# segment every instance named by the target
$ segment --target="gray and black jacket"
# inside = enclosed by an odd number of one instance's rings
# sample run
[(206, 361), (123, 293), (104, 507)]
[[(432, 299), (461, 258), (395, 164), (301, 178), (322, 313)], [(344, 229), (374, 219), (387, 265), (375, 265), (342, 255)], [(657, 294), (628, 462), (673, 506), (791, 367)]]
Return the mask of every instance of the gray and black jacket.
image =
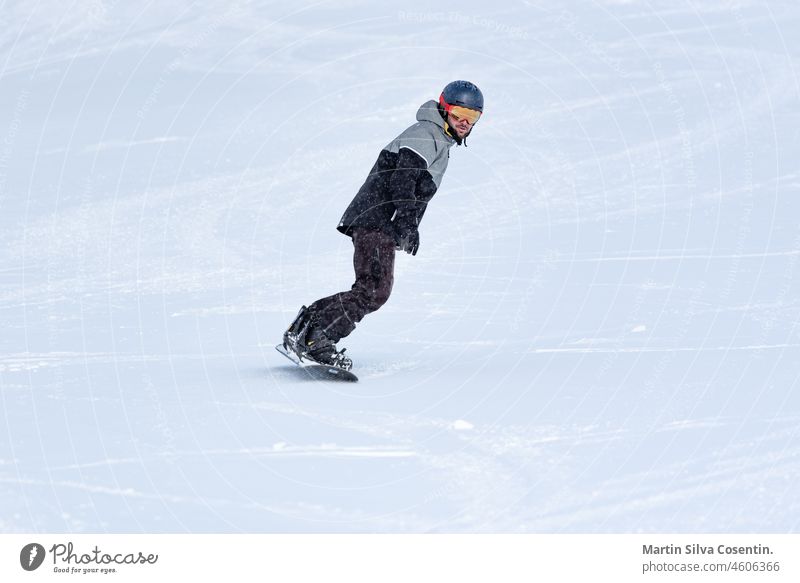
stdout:
[(439, 112), (437, 101), (431, 100), (421, 106), (416, 115), (417, 122), (404, 131), (381, 151), (366, 180), (344, 213), (337, 228), (342, 233), (352, 236), (352, 229), (360, 227), (382, 231), (391, 236), (396, 236), (418, 226), (426, 209), (427, 204), (437, 191), (448, 164), (449, 149), (457, 141), (445, 132), (445, 122)]

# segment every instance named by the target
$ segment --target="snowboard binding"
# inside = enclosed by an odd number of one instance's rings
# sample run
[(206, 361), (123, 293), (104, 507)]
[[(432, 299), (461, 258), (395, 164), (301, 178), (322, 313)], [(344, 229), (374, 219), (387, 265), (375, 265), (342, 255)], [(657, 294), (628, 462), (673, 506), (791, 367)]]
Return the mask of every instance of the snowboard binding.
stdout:
[(287, 352), (293, 352), (301, 362), (306, 359), (322, 365), (331, 366), (347, 371), (352, 369), (353, 363), (351, 359), (344, 354), (346, 349), (338, 350), (334, 342), (328, 338), (323, 329), (319, 327), (316, 316), (306, 306), (302, 306), (297, 316), (283, 335), (283, 346)]

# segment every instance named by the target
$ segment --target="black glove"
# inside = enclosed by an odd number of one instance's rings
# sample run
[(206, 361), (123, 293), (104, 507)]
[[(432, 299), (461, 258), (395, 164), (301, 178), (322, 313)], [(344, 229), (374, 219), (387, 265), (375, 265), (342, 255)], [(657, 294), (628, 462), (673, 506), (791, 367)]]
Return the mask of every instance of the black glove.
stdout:
[(404, 251), (413, 255), (415, 255), (419, 247), (419, 235), (416, 218), (412, 215), (399, 213), (393, 223), (395, 238), (397, 249)]
[(401, 235), (398, 241), (398, 248), (412, 255), (412, 256), (416, 255), (420, 242), (419, 232), (416, 227)]

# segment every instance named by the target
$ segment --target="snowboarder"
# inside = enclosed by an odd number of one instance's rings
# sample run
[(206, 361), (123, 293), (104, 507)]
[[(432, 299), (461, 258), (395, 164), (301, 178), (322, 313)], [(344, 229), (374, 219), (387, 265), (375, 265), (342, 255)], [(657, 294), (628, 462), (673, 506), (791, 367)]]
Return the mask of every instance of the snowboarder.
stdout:
[(364, 316), (379, 309), (389, 298), (393, 284), (395, 250), (401, 250), (415, 256), (420, 246), (419, 225), (429, 202), (439, 187), (448, 163), (449, 151), (453, 144), (466, 145), (466, 140), (483, 111), (483, 95), (475, 84), (460, 79), (446, 85), (438, 100), (429, 100), (420, 107), (416, 115), (417, 122), (404, 131), (381, 151), (366, 180), (346, 210), (337, 228), (342, 233), (351, 237), (354, 247), (354, 265), (356, 280), (350, 290), (317, 300), (308, 307), (303, 306), (283, 337), (283, 346), (299, 357), (349, 370), (353, 362), (336, 348), (336, 343), (351, 333)]

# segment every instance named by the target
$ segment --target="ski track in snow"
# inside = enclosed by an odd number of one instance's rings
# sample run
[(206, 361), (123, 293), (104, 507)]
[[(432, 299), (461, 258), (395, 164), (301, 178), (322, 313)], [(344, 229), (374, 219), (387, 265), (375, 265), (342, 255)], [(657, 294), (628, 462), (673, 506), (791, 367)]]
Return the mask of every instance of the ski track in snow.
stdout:
[[(177, 1), (160, 6), (14, 4), (5, 8), (0, 44), (0, 195), (4, 227), (0, 231), (0, 405), (5, 438), (0, 445), (0, 532), (795, 532), (800, 524), (798, 372), (798, 234), (797, 29), (800, 13), (795, 2), (639, 3), (525, 3), (498, 9), (469, 1), (446, 13), (415, 1), (400, 10), (363, 3), (234, 3), (226, 7)], [(333, 228), (382, 147), (409, 123), (417, 106), (454, 75), (475, 80), (487, 95), (487, 111), (465, 148), (454, 149), (443, 185), (426, 214), (418, 257), (398, 256), (393, 297), (346, 340), (360, 383), (310, 382), (272, 350), (300, 305), (351, 285), (352, 245)]]

